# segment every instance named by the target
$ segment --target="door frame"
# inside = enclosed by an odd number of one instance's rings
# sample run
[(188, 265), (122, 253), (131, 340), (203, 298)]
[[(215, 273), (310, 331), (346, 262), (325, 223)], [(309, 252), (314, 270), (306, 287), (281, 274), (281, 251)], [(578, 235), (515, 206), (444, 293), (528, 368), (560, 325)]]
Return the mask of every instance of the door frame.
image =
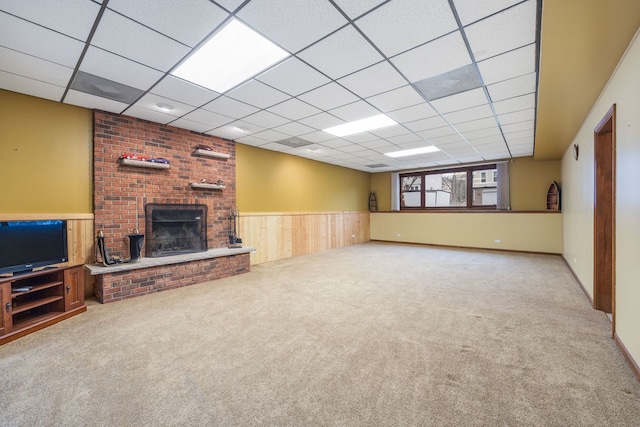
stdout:
[[(616, 317), (615, 313), (616, 277), (615, 247), (616, 189), (616, 104), (612, 106), (594, 129), (594, 265), (593, 288), (593, 307), (598, 310), (608, 311), (610, 305), (612, 320), (612, 335), (615, 334), (615, 325)], [(609, 217), (611, 225), (607, 224), (608, 232), (599, 233), (599, 229)], [(603, 283), (602, 277), (611, 283)]]

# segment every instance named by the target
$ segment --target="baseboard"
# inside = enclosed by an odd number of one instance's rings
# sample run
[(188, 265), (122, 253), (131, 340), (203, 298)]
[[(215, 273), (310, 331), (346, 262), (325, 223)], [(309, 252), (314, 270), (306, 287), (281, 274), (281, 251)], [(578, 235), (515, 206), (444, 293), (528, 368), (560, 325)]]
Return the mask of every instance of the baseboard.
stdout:
[(477, 247), (467, 246), (449, 245), (430, 243), (411, 242), (399, 241), (386, 240), (378, 239), (370, 239), (371, 242), (391, 243), (398, 244), (402, 244), (422, 246), (441, 248), (457, 249), (468, 250), (477, 250), (498, 252), (519, 253), (523, 254), (542, 255), (550, 255), (561, 256), (561, 253), (549, 252), (532, 251), (512, 249), (495, 248)]
[(571, 266), (567, 259), (563, 256), (561, 256), (566, 265), (573, 276), (578, 283), (588, 300), (591, 306), (593, 307), (593, 299)]
[(614, 340), (632, 369), (638, 380), (640, 381), (640, 367), (628, 350), (617, 334), (618, 333), (614, 333)]

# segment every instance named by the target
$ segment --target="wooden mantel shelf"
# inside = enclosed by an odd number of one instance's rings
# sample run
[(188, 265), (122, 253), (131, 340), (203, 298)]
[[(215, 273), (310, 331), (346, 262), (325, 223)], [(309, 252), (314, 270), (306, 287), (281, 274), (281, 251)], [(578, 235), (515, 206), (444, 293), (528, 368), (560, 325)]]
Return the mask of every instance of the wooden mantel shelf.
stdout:
[(226, 188), (226, 186), (225, 185), (221, 185), (210, 183), (190, 183), (190, 187), (194, 189), (218, 190), (222, 190)]
[(232, 156), (230, 154), (217, 152), (212, 151), (203, 149), (196, 149), (193, 154), (196, 155), (215, 158), (224, 159), (228, 159)]
[(127, 166), (142, 167), (146, 168), (163, 169), (169, 169), (171, 164), (167, 163), (162, 163), (147, 161), (136, 160), (130, 159), (120, 158), (119, 161), (121, 165)]

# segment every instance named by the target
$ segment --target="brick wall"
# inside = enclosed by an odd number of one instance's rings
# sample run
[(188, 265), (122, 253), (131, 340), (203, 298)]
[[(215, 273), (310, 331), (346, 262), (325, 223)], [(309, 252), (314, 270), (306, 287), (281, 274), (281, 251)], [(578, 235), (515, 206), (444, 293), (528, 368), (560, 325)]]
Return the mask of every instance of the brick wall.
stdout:
[(250, 270), (250, 256), (248, 252), (238, 255), (199, 260), (170, 265), (158, 266), (105, 274), (97, 276), (95, 295), (100, 303), (107, 303), (119, 301), (125, 299), (213, 280), (247, 272)]
[[(148, 203), (203, 204), (208, 205), (207, 238), (209, 249), (228, 245), (230, 211), (235, 205), (235, 144), (230, 141), (140, 119), (96, 110), (94, 117), (94, 192), (95, 235), (99, 229), (105, 233), (105, 243), (111, 255), (129, 258), (128, 236), (136, 226), (145, 236), (144, 206)], [(123, 152), (166, 158), (172, 163), (169, 169), (153, 169), (119, 165), (118, 158)], [(229, 159), (218, 159), (192, 155), (198, 144), (210, 146), (214, 151), (232, 155)], [(194, 190), (188, 185), (203, 179), (212, 182), (222, 179), (227, 187), (223, 190)]]
[[(229, 216), (235, 205), (235, 144), (230, 141), (140, 119), (99, 111), (94, 111), (94, 237), (99, 229), (105, 233), (105, 242), (110, 254), (129, 258), (129, 242), (127, 236), (136, 228), (146, 236), (145, 223), (145, 207), (146, 203), (204, 204), (208, 207), (207, 230), (207, 249), (227, 247), (230, 228)], [(208, 281), (250, 271), (250, 257), (248, 253), (167, 265), (140, 268), (123, 272), (101, 274), (96, 276), (95, 294), (100, 302), (106, 303)], [(169, 159), (170, 169), (153, 169), (122, 165), (117, 161), (124, 152)], [(195, 147), (202, 144), (211, 147), (214, 151), (231, 155), (228, 160), (193, 155)], [(189, 183), (199, 183), (203, 178), (212, 184), (222, 178), (226, 187), (222, 190), (197, 190), (190, 187)]]

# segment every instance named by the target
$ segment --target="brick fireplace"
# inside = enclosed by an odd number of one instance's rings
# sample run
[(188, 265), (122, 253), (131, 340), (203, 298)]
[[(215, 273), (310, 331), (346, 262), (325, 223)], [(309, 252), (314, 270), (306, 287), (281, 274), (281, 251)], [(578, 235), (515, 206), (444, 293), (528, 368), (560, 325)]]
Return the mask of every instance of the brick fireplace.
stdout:
[[(105, 236), (105, 244), (111, 254), (126, 260), (129, 256), (128, 236), (135, 228), (148, 239), (153, 237), (150, 223), (145, 214), (150, 206), (187, 206), (187, 210), (199, 205), (205, 217), (199, 225), (189, 224), (179, 226), (188, 230), (190, 238), (196, 232), (205, 234), (198, 237), (198, 248), (186, 252), (197, 252), (226, 249), (229, 241), (229, 217), (235, 205), (235, 147), (234, 142), (140, 119), (101, 111), (94, 111), (94, 236), (101, 229)], [(99, 274), (99, 268), (90, 268), (91, 274), (96, 276), (96, 295), (101, 302), (109, 302), (249, 271), (249, 251), (227, 255), (223, 252), (211, 258), (203, 257), (175, 263), (175, 267), (159, 264), (136, 269)], [(152, 168), (148, 163), (124, 162), (119, 159), (125, 153), (157, 159), (166, 159), (171, 163)], [(147, 240), (143, 246), (143, 261), (149, 257), (159, 255), (151, 253), (153, 246)], [(199, 155), (201, 146), (210, 147), (212, 152), (222, 154), (216, 157)], [(178, 253), (181, 244), (176, 237), (173, 241)], [(166, 234), (170, 236), (172, 226), (165, 223)]]

